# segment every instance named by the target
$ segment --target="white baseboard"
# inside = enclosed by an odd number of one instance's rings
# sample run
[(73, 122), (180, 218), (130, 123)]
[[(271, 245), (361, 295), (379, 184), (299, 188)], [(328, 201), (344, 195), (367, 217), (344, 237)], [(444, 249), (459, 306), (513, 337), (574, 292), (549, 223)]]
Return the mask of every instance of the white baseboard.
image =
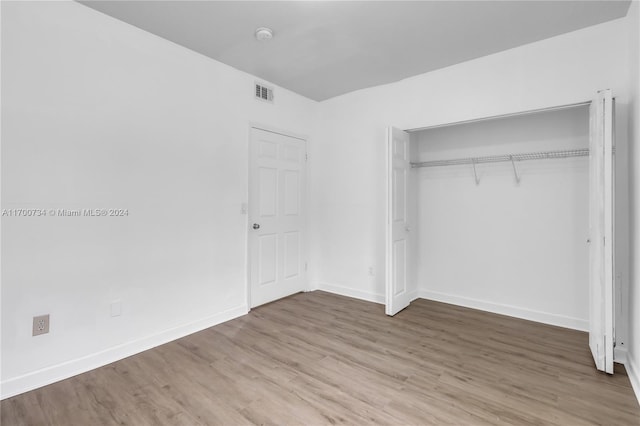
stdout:
[(419, 297), (426, 299), (457, 305), (490, 312), (519, 318), (582, 331), (588, 331), (588, 320), (581, 319), (528, 309), (510, 305), (506, 305), (443, 293), (426, 290), (419, 290)]
[(340, 295), (376, 303), (383, 304), (385, 303), (385, 298), (383, 294), (378, 294), (350, 288), (332, 284), (324, 283), (317, 283), (314, 287), (319, 290), (320, 290)]
[(625, 348), (619, 347), (615, 347), (614, 350), (614, 362), (617, 363), (622, 364), (626, 364), (627, 360), (627, 349)]
[[(385, 304), (386, 302), (384, 294), (372, 293), (337, 285), (324, 283), (318, 283), (313, 286), (313, 290), (309, 291), (320, 290), (344, 296), (355, 298), (380, 304)], [(413, 301), (420, 297), (417, 289), (409, 294), (409, 300)]]
[(634, 359), (634, 357), (627, 354), (625, 366), (626, 371), (639, 404), (640, 404), (640, 366)]
[[(576, 318), (528, 309), (509, 305), (505, 305), (443, 293), (424, 290), (419, 290), (411, 293), (410, 300), (412, 301), (418, 298), (422, 298), (471, 308), (543, 323), (583, 331), (588, 331), (588, 321)], [(311, 288), (358, 299), (381, 304), (385, 304), (385, 296), (382, 294), (373, 293), (334, 284), (322, 283), (315, 283)], [(623, 357), (622, 353), (616, 354), (616, 362), (623, 362), (618, 360), (618, 356)]]
[(227, 310), (203, 319), (162, 331), (156, 334), (123, 344), (92, 354), (5, 380), (0, 385), (0, 399), (4, 399), (75, 376), (161, 345), (188, 335), (205, 329), (249, 313), (246, 305)]

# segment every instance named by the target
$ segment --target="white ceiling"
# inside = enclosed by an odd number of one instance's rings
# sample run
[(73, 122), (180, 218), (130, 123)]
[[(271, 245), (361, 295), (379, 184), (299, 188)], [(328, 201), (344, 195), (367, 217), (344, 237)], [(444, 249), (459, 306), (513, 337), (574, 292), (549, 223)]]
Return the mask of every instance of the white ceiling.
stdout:
[[(329, 2), (227, 1), (82, 1), (83, 4), (217, 60), (308, 97), (319, 101), (359, 89), (387, 83), (625, 16), (631, 1), (538, 1), (333, 1)], [(274, 30), (274, 39), (259, 43), (254, 37), (254, 30), (262, 25)]]

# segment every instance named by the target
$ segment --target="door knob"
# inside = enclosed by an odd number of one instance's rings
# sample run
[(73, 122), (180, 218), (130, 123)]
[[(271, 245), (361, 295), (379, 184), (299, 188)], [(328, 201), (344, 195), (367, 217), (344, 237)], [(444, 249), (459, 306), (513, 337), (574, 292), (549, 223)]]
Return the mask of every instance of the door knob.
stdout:
[(260, 225), (256, 223), (253, 224), (253, 229), (257, 230), (258, 229), (260, 228)]

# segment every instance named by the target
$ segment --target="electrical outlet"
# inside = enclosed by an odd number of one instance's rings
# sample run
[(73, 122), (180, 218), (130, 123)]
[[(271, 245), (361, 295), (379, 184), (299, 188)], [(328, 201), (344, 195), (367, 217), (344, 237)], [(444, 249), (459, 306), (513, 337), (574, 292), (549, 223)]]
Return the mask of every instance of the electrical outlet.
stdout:
[(37, 316), (33, 317), (33, 321), (32, 336), (35, 336), (49, 333), (50, 322), (50, 318), (49, 314), (45, 315)]

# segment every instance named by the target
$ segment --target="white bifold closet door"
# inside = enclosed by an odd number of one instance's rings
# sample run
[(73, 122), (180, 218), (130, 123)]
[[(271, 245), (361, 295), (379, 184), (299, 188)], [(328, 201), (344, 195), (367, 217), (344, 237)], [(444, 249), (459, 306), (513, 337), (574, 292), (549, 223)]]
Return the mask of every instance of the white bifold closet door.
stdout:
[(412, 253), (412, 246), (409, 240), (410, 227), (408, 202), (410, 196), (409, 192), (410, 168), (410, 138), (408, 133), (399, 129), (390, 127), (388, 131), (387, 140), (387, 194), (386, 257), (386, 307), (385, 311), (387, 315), (394, 315), (409, 305), (411, 297), (409, 289), (409, 282)]
[[(590, 107), (589, 204), (589, 313), (589, 344), (597, 369), (612, 374), (615, 331), (614, 326), (614, 136), (614, 103), (610, 89), (599, 92)], [(387, 139), (387, 195), (386, 252), (386, 314), (394, 315), (409, 305), (412, 294), (411, 290), (413, 249), (410, 230), (411, 217), (410, 198), (410, 139), (408, 133), (396, 128), (389, 128)]]
[(614, 237), (614, 169), (613, 152), (614, 136), (612, 95), (610, 90), (605, 90), (598, 93), (590, 107), (590, 145), (589, 168), (589, 261), (590, 299), (589, 344), (597, 369), (612, 374), (613, 370), (614, 332)]

